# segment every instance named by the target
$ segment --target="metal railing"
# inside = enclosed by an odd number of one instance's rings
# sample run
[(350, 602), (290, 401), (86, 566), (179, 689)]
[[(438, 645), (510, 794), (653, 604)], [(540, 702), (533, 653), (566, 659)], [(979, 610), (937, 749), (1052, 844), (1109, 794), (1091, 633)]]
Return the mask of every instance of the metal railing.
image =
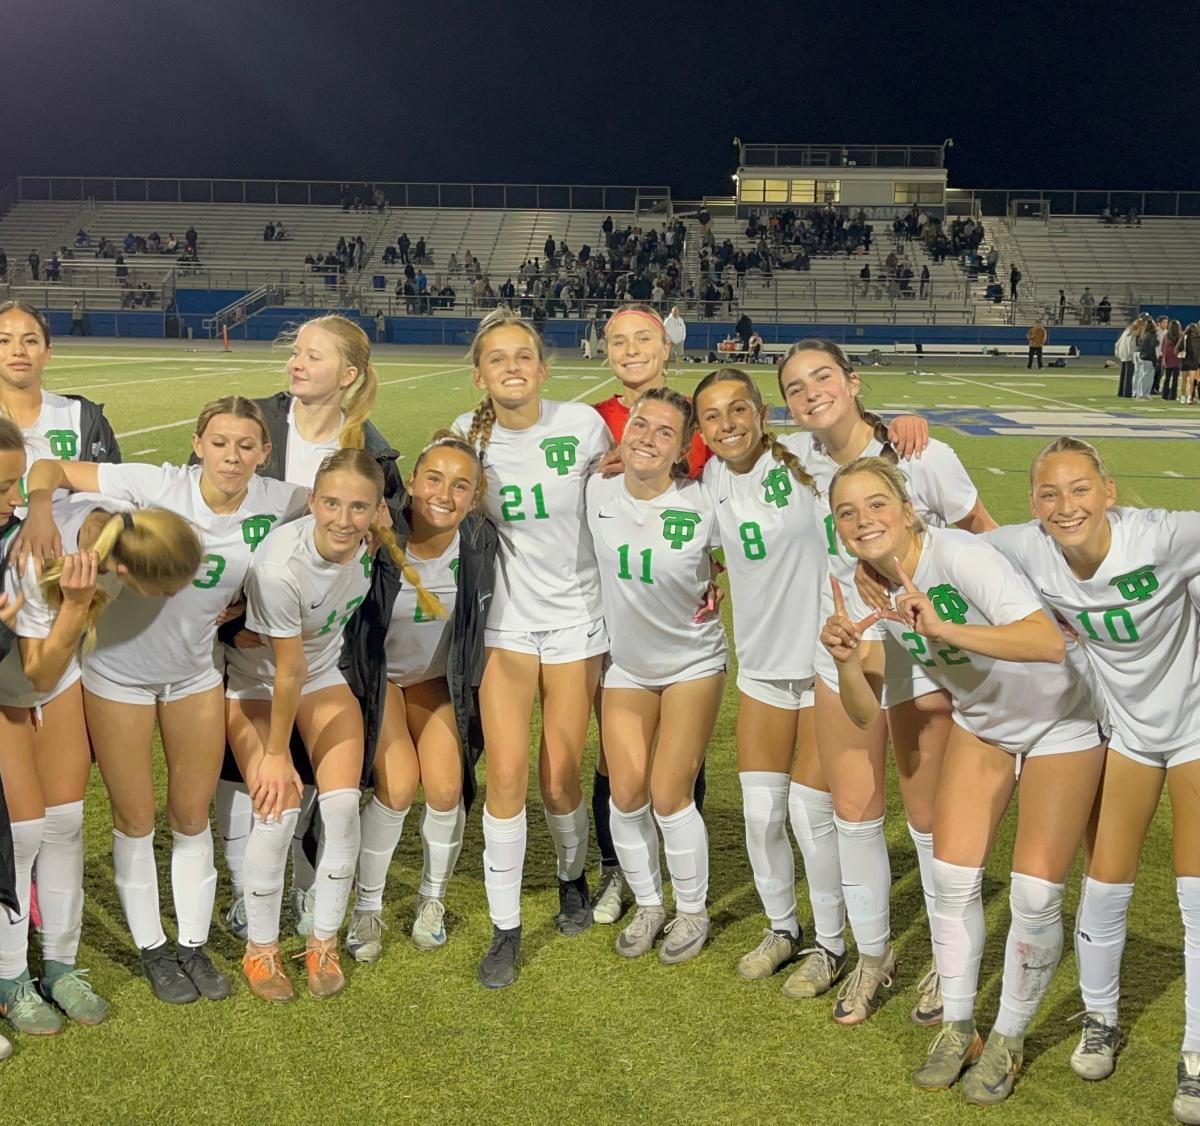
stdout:
[(979, 209), (979, 213), (985, 216), (1007, 216), (1013, 202), (1030, 200), (1049, 203), (1051, 216), (1077, 215), (1100, 216), (1106, 206), (1115, 213), (1126, 213), (1134, 206), (1142, 217), (1200, 217), (1200, 191), (1155, 191), (1087, 189), (1078, 190), (1034, 189), (947, 189), (947, 203), (964, 201)]
[(739, 164), (743, 167), (852, 167), (939, 168), (944, 166), (944, 145), (786, 144), (748, 144), (735, 139), (739, 152)]

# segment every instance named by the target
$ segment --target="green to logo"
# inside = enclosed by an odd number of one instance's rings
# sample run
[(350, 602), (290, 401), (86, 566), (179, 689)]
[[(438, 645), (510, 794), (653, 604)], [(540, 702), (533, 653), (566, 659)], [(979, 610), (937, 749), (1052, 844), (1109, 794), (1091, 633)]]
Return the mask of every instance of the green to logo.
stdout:
[(943, 584), (932, 588), (927, 592), (935, 611), (942, 620), (962, 625), (966, 623), (966, 615), (969, 609), (969, 604), (952, 584)]
[(1159, 589), (1159, 583), (1154, 573), (1155, 565), (1145, 565), (1133, 571), (1114, 577), (1109, 584), (1115, 586), (1123, 598), (1135, 600), (1140, 602), (1148, 599)]
[(69, 429), (55, 429), (46, 431), (45, 436), (53, 456), (63, 460), (74, 459), (78, 453), (78, 443), (79, 437), (76, 431)]
[(278, 518), (273, 515), (256, 515), (243, 520), (241, 525), (244, 542), (249, 545), (252, 554), (266, 537)]
[(449, 562), (449, 568), (452, 573), (456, 584), (458, 583), (460, 571), (460, 558), (457, 557)]
[(359, 561), (363, 569), (364, 575), (367, 579), (371, 578), (373, 570), (373, 558), (369, 551), (365, 551)]
[(579, 444), (579, 438), (569, 435), (565, 436), (547, 438), (539, 443), (540, 448), (544, 451), (547, 467), (553, 470), (560, 476), (565, 476), (576, 462), (576, 449)]
[(765, 503), (773, 504), (780, 508), (785, 507), (792, 492), (791, 474), (785, 466), (777, 466), (769, 471), (763, 478), (764, 498)]
[(692, 540), (697, 526), (701, 523), (702, 518), (699, 513), (687, 510), (667, 509), (661, 515), (663, 526), (663, 535), (673, 550), (681, 550), (684, 544)]

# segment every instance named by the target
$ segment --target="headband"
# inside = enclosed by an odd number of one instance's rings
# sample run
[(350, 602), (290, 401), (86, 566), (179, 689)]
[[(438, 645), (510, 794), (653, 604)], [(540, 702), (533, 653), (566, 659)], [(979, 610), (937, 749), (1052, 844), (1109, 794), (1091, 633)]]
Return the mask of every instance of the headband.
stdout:
[(134, 525), (132, 514), (129, 512), (123, 512), (122, 514), (123, 530), (127, 531), (133, 529)]
[(616, 311), (609, 319), (605, 327), (606, 334), (613, 321), (619, 316), (630, 315), (636, 315), (652, 321), (665, 337), (665, 326), (663, 320), (655, 313), (640, 309), (630, 308), (623, 308)]

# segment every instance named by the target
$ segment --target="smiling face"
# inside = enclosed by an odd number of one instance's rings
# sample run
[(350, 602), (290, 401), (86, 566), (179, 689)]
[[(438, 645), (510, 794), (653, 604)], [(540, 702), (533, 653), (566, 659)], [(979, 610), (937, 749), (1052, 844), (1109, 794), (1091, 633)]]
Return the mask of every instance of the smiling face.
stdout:
[(536, 400), (540, 389), (548, 377), (548, 372), (541, 358), (540, 349), (527, 330), (518, 325), (500, 325), (490, 331), (481, 342), (478, 361), (474, 369), (474, 380), (476, 387), (488, 394), (495, 404), (514, 411)]
[(761, 453), (765, 408), (758, 405), (747, 385), (738, 380), (728, 379), (711, 384), (696, 395), (695, 402), (700, 431), (707, 445), (722, 460), (738, 465), (752, 461)]
[(849, 554), (872, 563), (904, 558), (910, 546), (916, 519), (912, 506), (901, 499), (886, 479), (871, 471), (861, 471), (839, 476), (832, 490), (830, 501), (836, 529)]
[(807, 350), (794, 354), (780, 371), (780, 387), (787, 407), (797, 425), (809, 432), (820, 433), (832, 430), (849, 417), (857, 417), (858, 411), (856, 400), (860, 387), (858, 373), (845, 373), (832, 356), (820, 350)]
[(316, 524), (314, 537), (319, 553), (330, 562), (345, 563), (354, 557), (360, 542), (366, 535), (378, 512), (381, 498), (375, 483), (357, 473), (349, 470), (331, 470), (319, 476), (310, 498), (309, 507)]
[(22, 390), (41, 385), (43, 371), (52, 354), (38, 322), (27, 313), (15, 308), (0, 315), (0, 381), (15, 390)]
[(637, 393), (662, 384), (664, 368), (669, 355), (669, 344), (660, 325), (648, 314), (628, 310), (615, 314), (610, 320), (605, 333), (608, 363), (613, 372), (628, 391)]
[(1050, 536), (1064, 549), (1101, 554), (1106, 553), (1111, 534), (1106, 513), (1116, 502), (1115, 482), (1103, 476), (1093, 461), (1084, 454), (1064, 451), (1042, 457), (1034, 466), (1031, 485), (1031, 511)]
[(13, 516), (14, 510), (24, 504), (24, 498), (21, 491), (21, 481), (26, 469), (26, 456), (23, 450), (6, 451), (0, 452), (0, 525), (4, 524)]
[(676, 407), (665, 401), (647, 400), (638, 403), (627, 422), (620, 445), (625, 471), (640, 480), (656, 480), (670, 476), (672, 468), (682, 457), (687, 422)]
[(218, 414), (209, 420), (202, 434), (193, 434), (193, 450), (200, 461), (205, 479), (223, 495), (233, 497), (245, 491), (257, 468), (264, 464), (269, 456), (271, 448), (256, 421), (231, 414)]
[(291, 394), (306, 405), (324, 403), (337, 399), (357, 379), (358, 369), (346, 365), (336, 337), (320, 325), (310, 324), (301, 328), (293, 344), (287, 367)]
[(414, 532), (435, 535), (455, 530), (476, 504), (480, 479), (479, 463), (469, 453), (449, 446), (435, 447), (423, 453), (406, 485), (411, 498)]

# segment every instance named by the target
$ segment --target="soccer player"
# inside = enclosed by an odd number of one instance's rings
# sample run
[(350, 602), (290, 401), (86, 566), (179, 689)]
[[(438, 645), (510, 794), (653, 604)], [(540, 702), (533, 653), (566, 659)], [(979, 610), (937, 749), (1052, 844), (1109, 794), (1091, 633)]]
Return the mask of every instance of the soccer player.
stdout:
[[(203, 996), (217, 1001), (230, 995), (229, 979), (214, 967), (206, 951), (216, 888), (213, 842), (208, 815), (225, 746), (223, 675), (213, 656), (218, 621), (239, 597), (252, 557), (276, 524), (296, 518), (306, 510), (307, 490), (256, 475), (271, 449), (264, 417), (253, 401), (234, 396), (208, 403), (199, 414), (192, 445), (199, 464), (188, 467), (40, 460), (28, 472), (29, 511), (26, 539), (39, 545), (56, 538), (51, 499), (57, 489), (97, 494), (139, 509), (154, 504), (182, 516), (199, 534), (205, 551), (200, 573), (184, 591), (162, 604), (127, 596), (105, 618), (97, 647), (83, 662), (84, 705), (93, 748), (112, 803), (114, 872), (120, 900), (152, 991), (163, 1002), (183, 1005)], [(172, 887), (179, 944), (168, 943), (162, 925), (154, 847), (155, 794), (151, 752), (156, 719), (168, 765), (167, 808), (172, 827)]]
[[(201, 548), (195, 533), (179, 516), (161, 509), (115, 515), (92, 502), (66, 500), (59, 511), (64, 556), (44, 566), (39, 580), (33, 563), (20, 570), (11, 559), (4, 578), (10, 606), (23, 595), (14, 630), (20, 640), (0, 665), (0, 770), (11, 820), (20, 913), (0, 912), (0, 1011), (19, 1032), (37, 1035), (55, 1034), (63, 1028), (58, 1009), (80, 1024), (98, 1024), (107, 1018), (109, 1009), (75, 965), (82, 920), (82, 847), (75, 866), (44, 847), (51, 811), (65, 786), (82, 795), (90, 769), (76, 655), (81, 643), (92, 645), (101, 611), (125, 586), (142, 596), (171, 596), (191, 581), (201, 561)], [(30, 880), (35, 860), (38, 865), (42, 913), (43, 975), (40, 990), (30, 977), (27, 964)], [(21, 434), (6, 420), (0, 420), (0, 479), (9, 484), (5, 507), (13, 500), (12, 487), (24, 473), (25, 457)], [(48, 724), (36, 724), (36, 713), (48, 701), (66, 699), (71, 706), (59, 712), (68, 718), (53, 733), (84, 751), (81, 764), (62, 753), (63, 748), (47, 742)]]
[[(1025, 578), (989, 543), (958, 531), (924, 526), (910, 498), (903, 474), (885, 459), (870, 456), (840, 468), (831, 485), (830, 500), (837, 535), (850, 555), (866, 561), (897, 590), (895, 610), (869, 613), (857, 594), (831, 578), (834, 611), (822, 631), (822, 641), (837, 664), (838, 691), (847, 716), (858, 727), (867, 729), (880, 715), (887, 671), (882, 637), (885, 630), (952, 700), (953, 724), (942, 763), (935, 802), (932, 930), (944, 1005), (944, 1023), (913, 1081), (919, 1088), (935, 1090), (949, 1088), (969, 1066), (961, 1088), (967, 1101), (988, 1106), (1008, 1098), (1022, 1063), (1024, 1034), (1046, 992), (1061, 955), (1063, 884), (1085, 830), (1104, 763), (1104, 752), (1087, 684), (1065, 665), (1066, 641)], [(983, 870), (1001, 820), (1020, 779), (1021, 795), (1010, 885), (1011, 915), (998, 1017), (984, 1045), (976, 1031), (973, 1011), (985, 936), (982, 892)]]
[[(378, 392), (378, 378), (371, 361), (371, 341), (355, 322), (332, 313), (308, 320), (289, 338), (288, 389), (255, 401), (265, 415), (271, 451), (259, 475), (311, 488), (323, 458), (343, 447), (363, 448), (384, 460), (388, 497), (399, 488), (399, 476), (389, 470), (390, 445), (368, 419)], [(231, 751), (226, 752), (215, 802), (215, 817), (234, 893), (225, 923), (238, 938), (246, 939), (246, 921), (241, 869), (252, 821), (253, 807)], [(292, 847), (293, 873), (291, 900), (298, 933), (306, 937), (311, 931), (315, 871), (304, 849), (304, 837), (315, 806), (316, 792), (308, 756), (298, 735), (293, 736), (293, 758), (304, 785), (301, 810)], [(232, 622), (222, 634), (232, 638), (237, 628)]]
[[(903, 646), (885, 637), (889, 662), (882, 713), (863, 730), (848, 719), (837, 697), (835, 664), (823, 646), (816, 647), (815, 730), (820, 772), (831, 794), (842, 885), (856, 889), (843, 905), (858, 947), (859, 962), (840, 990), (833, 1018), (851, 1026), (868, 1019), (896, 970), (890, 939), (890, 868), (884, 834), (886, 748), (890, 734), (911, 837), (916, 849), (927, 912), (933, 912), (933, 808), (940, 765), (951, 725), (949, 701), (925, 668), (911, 661)], [(792, 417), (809, 440), (795, 447), (820, 490), (818, 527), (827, 544), (829, 572), (845, 585), (853, 579), (855, 560), (841, 549), (828, 506), (830, 481), (838, 468), (866, 455), (896, 459), (885, 426), (861, 405), (859, 376), (835, 343), (809, 338), (793, 345), (778, 367), (779, 386)], [(919, 514), (925, 522), (980, 532), (996, 526), (957, 456), (946, 444), (933, 440), (920, 456), (899, 462)], [(835, 907), (830, 901), (828, 922), (818, 925), (818, 950), (802, 962), (787, 984), (791, 997), (815, 996), (831, 988), (847, 971), (845, 944), (840, 934), (830, 947), (820, 936), (833, 930)], [(912, 1018), (919, 1025), (937, 1024), (942, 1017), (939, 984), (935, 966), (921, 980)], [(812, 823), (828, 824), (829, 810), (817, 795), (803, 794)], [(821, 621), (832, 613), (832, 600), (826, 587), (822, 591)], [(825, 832), (814, 847), (832, 849), (835, 840)], [(817, 866), (822, 872), (834, 862), (828, 859)]]
[(1031, 579), (1047, 603), (1074, 629), (1106, 704), (1112, 731), (1095, 823), (1091, 826), (1086, 873), (1074, 944), (1085, 1010), (1083, 1033), (1070, 1066), (1084, 1079), (1101, 1080), (1112, 1073), (1122, 1037), (1118, 1019), (1120, 965), (1126, 939), (1127, 913), (1145, 837), (1165, 782), (1171, 796), (1177, 895), (1184, 926), (1186, 1022), (1173, 1111), (1180, 1122), (1200, 1123), (1200, 804), (1200, 739), (1195, 728), (1200, 702), (1200, 613), (1189, 595), (1189, 584), (1200, 594), (1200, 514), (1117, 506), (1116, 484), (1093, 445), (1065, 436), (1043, 448), (1031, 466), (1031, 503), (1036, 522), (991, 533), (989, 538)]
[(589, 828), (578, 775), (603, 654), (608, 651), (594, 551), (584, 512), (584, 483), (611, 447), (609, 431), (590, 406), (541, 400), (540, 391), (548, 376), (541, 338), (532, 325), (500, 306), (481, 321), (471, 348), (475, 385), (486, 393), (476, 410), (457, 419), (454, 426), (480, 453), (487, 476), (485, 507), (499, 534), (495, 589), (487, 618), (485, 665), (480, 695), (487, 754), (487, 793), (483, 818), (485, 883), (494, 929), (492, 943), (479, 968), (479, 979), (487, 987), (504, 987), (515, 981), (521, 936), (520, 896), (527, 836), (525, 797), (528, 782), (529, 734), (535, 693), (541, 691), (543, 732), (539, 776), (547, 823), (556, 849), (560, 909), (555, 921), (561, 934), (578, 935), (593, 923), (584, 870)]
[[(624, 474), (607, 478), (595, 474), (587, 485), (588, 520), (598, 562), (605, 620), (621, 625), (612, 635), (610, 659), (604, 673), (602, 720), (610, 774), (613, 837), (623, 874), (638, 903), (635, 915), (616, 940), (617, 952), (632, 959), (650, 951), (665, 928), (666, 937), (658, 957), (665, 964), (678, 964), (698, 956), (707, 938), (708, 842), (704, 821), (694, 802), (694, 785), (720, 708), (728, 654), (712, 591), (711, 551), (720, 543), (713, 498), (703, 485), (687, 479), (687, 457), (695, 424), (691, 405), (684, 395), (662, 387), (645, 391), (634, 406), (620, 446)], [(675, 919), (666, 923), (656, 824), (661, 831), (675, 898)]]
[(387, 872), (419, 783), (424, 791), (425, 811), (421, 826), (424, 862), (411, 936), (418, 949), (432, 950), (446, 943), (444, 897), (462, 845), (465, 813), (475, 793), (474, 768), (483, 748), (477, 697), (484, 660), (484, 615), (493, 590), (497, 538), (494, 526), (477, 511), (484, 487), (483, 469), (475, 449), (451, 431), (442, 431), (420, 452), (407, 483), (408, 500), (393, 519), (394, 532), (407, 557), (407, 566), (397, 567), (385, 552), (377, 556), (369, 598), (347, 628), (342, 666), (363, 707), (368, 765), (373, 760), (374, 798), (362, 809), (356, 900), (347, 937), (347, 949), (360, 962), (375, 962), (382, 954), (382, 901)]
[(308, 936), (305, 955), (309, 990), (316, 998), (337, 995), (344, 987), (336, 940), (347, 906), (360, 839), (358, 798), (363, 752), (363, 717), (338, 667), (344, 627), (369, 592), (373, 542), (394, 543), (389, 530), (380, 526), (385, 475), (373, 457), (361, 450), (344, 449), (328, 456), (317, 473), (309, 501), (310, 514), (275, 531), (256, 554), (246, 583), (246, 629), (260, 635), (263, 645), (233, 649), (228, 659), (227, 722), (230, 743), (255, 803), (255, 822), (246, 851), (245, 878), (248, 939), (243, 968), (253, 993), (266, 1001), (290, 1001), (294, 990), (280, 963), (278, 938), (284, 871), (300, 802), (300, 785), (289, 751), (292, 729), (297, 726), (313, 762), (325, 835), (314, 890), (313, 932)]

